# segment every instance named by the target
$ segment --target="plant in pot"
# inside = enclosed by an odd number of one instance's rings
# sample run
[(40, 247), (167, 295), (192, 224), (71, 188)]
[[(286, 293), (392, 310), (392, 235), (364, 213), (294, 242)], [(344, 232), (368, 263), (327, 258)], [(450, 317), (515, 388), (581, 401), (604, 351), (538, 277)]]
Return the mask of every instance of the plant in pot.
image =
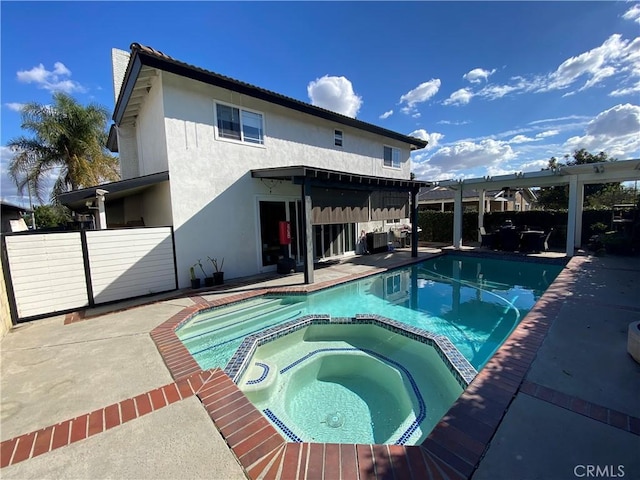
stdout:
[(213, 278), (214, 280), (214, 285), (220, 285), (224, 283), (224, 271), (223, 273), (224, 257), (218, 264), (218, 259), (214, 258), (208, 257), (209, 261), (212, 263), (214, 270)]
[(203, 273), (204, 277), (204, 286), (206, 287), (210, 287), (214, 285), (214, 277), (212, 276), (207, 275), (207, 274), (202, 264), (200, 259), (199, 259), (197, 264), (200, 268)]
[(197, 264), (194, 264), (194, 265), (190, 267), (191, 287), (191, 288), (196, 289), (200, 288), (200, 278), (197, 277), (195, 273), (195, 268)]

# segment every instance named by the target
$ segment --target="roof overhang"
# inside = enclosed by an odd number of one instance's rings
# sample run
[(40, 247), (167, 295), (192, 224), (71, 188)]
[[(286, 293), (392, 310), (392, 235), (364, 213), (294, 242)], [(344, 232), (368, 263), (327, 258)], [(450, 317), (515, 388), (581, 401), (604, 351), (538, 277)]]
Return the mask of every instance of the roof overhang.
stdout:
[(27, 207), (20, 206), (3, 201), (0, 201), (0, 207), (3, 212), (21, 212), (28, 213), (32, 212), (31, 208)]
[(458, 180), (450, 180), (435, 182), (438, 186), (446, 187), (455, 190), (468, 188), (490, 190), (501, 189), (506, 187), (515, 188), (547, 187), (568, 184), (572, 176), (577, 177), (578, 182), (586, 184), (623, 182), (627, 181), (640, 180), (640, 158), (628, 160), (565, 166), (552, 170), (545, 170), (534, 172), (521, 172), (493, 177), (489, 176), (477, 178)]
[(251, 170), (251, 177), (256, 178), (287, 180), (297, 184), (302, 184), (306, 182), (313, 186), (319, 186), (372, 191), (377, 190), (408, 191), (418, 190), (422, 187), (432, 186), (430, 182), (418, 180), (408, 180), (393, 178), (362, 175), (349, 172), (340, 171), (303, 166), (291, 166), (289, 167), (276, 167)]
[(314, 116), (396, 140), (408, 144), (411, 150), (417, 150), (427, 147), (428, 141), (405, 135), (328, 110), (302, 102), (298, 100), (215, 73), (177, 60), (153, 49), (134, 43), (131, 46), (131, 54), (113, 114), (113, 119), (117, 125), (135, 120), (141, 104), (151, 85), (151, 77), (157, 75), (156, 69), (236, 92)]
[(97, 190), (101, 189), (109, 192), (104, 196), (107, 202), (134, 195), (143, 191), (150, 187), (169, 180), (169, 173), (166, 171), (148, 175), (104, 184), (92, 187), (64, 193), (58, 196), (58, 201), (72, 210), (81, 213), (89, 210), (86, 204), (87, 200), (93, 200), (96, 196)]

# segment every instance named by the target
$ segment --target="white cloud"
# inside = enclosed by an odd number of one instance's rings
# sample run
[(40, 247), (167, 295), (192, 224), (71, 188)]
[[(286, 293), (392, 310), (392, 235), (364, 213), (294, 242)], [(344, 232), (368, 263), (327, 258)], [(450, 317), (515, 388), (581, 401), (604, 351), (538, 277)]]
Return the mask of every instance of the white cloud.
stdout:
[(462, 88), (452, 93), (443, 103), (445, 105), (463, 105), (468, 104), (474, 95), (468, 88)]
[(480, 68), (476, 68), (462, 76), (463, 78), (474, 84), (483, 82), (481, 80), (487, 81), (489, 76), (495, 73), (496, 69), (490, 70)]
[(10, 178), (8, 174), (8, 166), (13, 157), (14, 153), (6, 146), (0, 146), (0, 190), (1, 198), (10, 203), (18, 205), (22, 204), (23, 198), (18, 195), (16, 185)]
[(586, 120), (592, 118), (587, 116), (573, 115), (568, 116), (553, 118), (543, 119), (529, 122), (528, 125), (534, 125), (544, 123), (552, 123), (559, 122), (567, 120)]
[(400, 110), (406, 114), (411, 114), (415, 113), (416, 104), (424, 102), (428, 100), (438, 92), (441, 85), (440, 79), (433, 79), (422, 83), (414, 89), (401, 96), (399, 103), (406, 105)]
[(436, 151), (429, 159), (430, 164), (450, 171), (464, 170), (493, 165), (495, 167), (502, 163), (514, 158), (516, 155), (508, 143), (491, 139), (485, 139), (478, 143), (466, 141), (462, 141), (450, 146), (443, 147)]
[(627, 20), (631, 20), (635, 22), (640, 24), (640, 4), (635, 3), (629, 10), (623, 14), (623, 18)]
[(424, 129), (418, 129), (408, 134), (408, 136), (419, 138), (423, 140), (428, 141), (428, 146), (423, 150), (430, 150), (438, 146), (440, 140), (444, 138), (443, 134), (437, 132), (429, 133)]
[(385, 112), (378, 117), (381, 119), (385, 119), (389, 117), (394, 113), (393, 110), (390, 110)]
[(609, 93), (609, 96), (617, 96), (636, 95), (640, 93), (640, 80), (633, 85), (629, 87), (620, 88), (613, 91)]
[(526, 172), (527, 171), (538, 171), (544, 168), (548, 167), (549, 159), (542, 159), (540, 160), (534, 160), (523, 163), (520, 166), (520, 171)]
[(362, 104), (362, 98), (354, 93), (352, 84), (348, 79), (343, 76), (338, 77), (326, 75), (322, 77), (310, 82), (307, 87), (307, 92), (312, 104), (350, 117), (355, 118)]
[(531, 84), (520, 78), (515, 85), (496, 85), (492, 84), (486, 86), (477, 93), (478, 96), (492, 100), (501, 98), (513, 92), (521, 93), (531, 89)]
[(528, 137), (524, 135), (515, 135), (510, 141), (509, 139), (509, 143), (518, 144), (522, 143), (526, 143), (536, 141), (536, 139), (534, 138)]
[(24, 83), (34, 83), (40, 88), (52, 91), (62, 91), (67, 93), (78, 92), (83, 92), (87, 90), (77, 82), (63, 77), (71, 77), (71, 72), (62, 62), (55, 62), (53, 71), (49, 71), (41, 64), (29, 70), (17, 71), (17, 77), (18, 81)]
[(453, 121), (445, 120), (441, 120), (435, 123), (445, 125), (452, 125), (457, 126), (466, 125), (470, 123), (469, 121)]
[(566, 141), (564, 146), (566, 150), (571, 151), (582, 148), (592, 152), (604, 151), (610, 156), (623, 159), (629, 156), (636, 156), (640, 150), (640, 105), (620, 104), (598, 114), (585, 128), (585, 135), (571, 137)]
[(634, 51), (629, 51), (630, 41), (622, 39), (621, 34), (613, 34), (600, 46), (565, 60), (548, 78), (548, 82), (540, 91), (546, 91), (566, 88), (584, 76), (588, 78), (583, 88), (588, 88), (598, 83), (603, 79), (611, 76), (628, 66), (629, 62), (633, 61)]
[[(457, 95), (467, 103), (471, 97), (479, 97), (494, 101), (507, 95), (527, 93), (540, 93), (568, 89), (583, 80), (583, 85), (576, 90), (566, 92), (565, 97), (601, 84), (607, 79), (614, 77), (620, 86), (609, 95), (618, 96), (636, 93), (639, 86), (624, 86), (629, 80), (640, 76), (640, 37), (630, 40), (623, 39), (620, 34), (613, 34), (599, 46), (569, 58), (563, 62), (551, 73), (534, 75), (527, 78), (520, 76), (513, 76), (507, 84), (489, 84), (477, 91), (470, 90), (454, 92), (450, 98), (446, 100), (444, 104), (463, 104), (454, 100), (453, 95)], [(464, 76), (466, 77), (477, 70), (481, 70), (483, 74), (488, 71), (476, 68)], [(471, 77), (479, 84), (481, 76), (475, 75)]]
[(559, 130), (557, 130), (553, 129), (555, 130), (550, 130), (541, 132), (537, 134), (536, 135), (536, 139), (540, 139), (558, 135), (560, 133)]
[(10, 103), (5, 103), (5, 106), (11, 110), (18, 112), (21, 112), (23, 107), (26, 105), (22, 103), (12, 102), (8, 102)]

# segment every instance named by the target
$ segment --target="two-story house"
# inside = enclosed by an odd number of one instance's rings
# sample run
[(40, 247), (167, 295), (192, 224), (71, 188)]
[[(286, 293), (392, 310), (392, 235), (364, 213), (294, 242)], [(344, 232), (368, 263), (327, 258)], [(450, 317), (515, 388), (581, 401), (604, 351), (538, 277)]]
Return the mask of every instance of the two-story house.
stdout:
[[(278, 259), (286, 255), (305, 267), (307, 281), (312, 281), (313, 261), (323, 257), (344, 255), (355, 250), (360, 228), (369, 231), (391, 219), (408, 218), (415, 207), (415, 194), (428, 183), (410, 180), (410, 151), (423, 148), (428, 143), (176, 60), (156, 50), (134, 43), (128, 52), (114, 49), (112, 53), (115, 97), (114, 124), (109, 136), (109, 148), (119, 153), (122, 181), (104, 185), (107, 226), (141, 224), (146, 226), (173, 225), (180, 287), (189, 285), (189, 267), (199, 259), (223, 258), (226, 277), (240, 277), (275, 269)], [(95, 189), (86, 189), (83, 193), (70, 194), (65, 203), (78, 210)], [(288, 222), (289, 239), (282, 239), (282, 222)]]

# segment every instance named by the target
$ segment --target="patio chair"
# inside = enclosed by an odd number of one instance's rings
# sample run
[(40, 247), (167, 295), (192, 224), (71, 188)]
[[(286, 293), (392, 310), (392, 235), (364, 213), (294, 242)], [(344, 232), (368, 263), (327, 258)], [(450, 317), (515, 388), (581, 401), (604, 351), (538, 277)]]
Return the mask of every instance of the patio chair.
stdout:
[(481, 236), (481, 247), (486, 247), (492, 249), (493, 249), (494, 239), (494, 238), (493, 234), (488, 234), (485, 229), (484, 227), (479, 227), (479, 231)]
[(519, 242), (520, 238), (518, 233), (515, 229), (511, 228), (503, 228), (500, 232), (500, 237), (501, 249), (507, 251), (513, 251), (517, 250), (519, 246)]
[(538, 251), (543, 252), (545, 252), (549, 250), (548, 241), (554, 229), (552, 228), (546, 233), (541, 235), (539, 239), (538, 250)]

